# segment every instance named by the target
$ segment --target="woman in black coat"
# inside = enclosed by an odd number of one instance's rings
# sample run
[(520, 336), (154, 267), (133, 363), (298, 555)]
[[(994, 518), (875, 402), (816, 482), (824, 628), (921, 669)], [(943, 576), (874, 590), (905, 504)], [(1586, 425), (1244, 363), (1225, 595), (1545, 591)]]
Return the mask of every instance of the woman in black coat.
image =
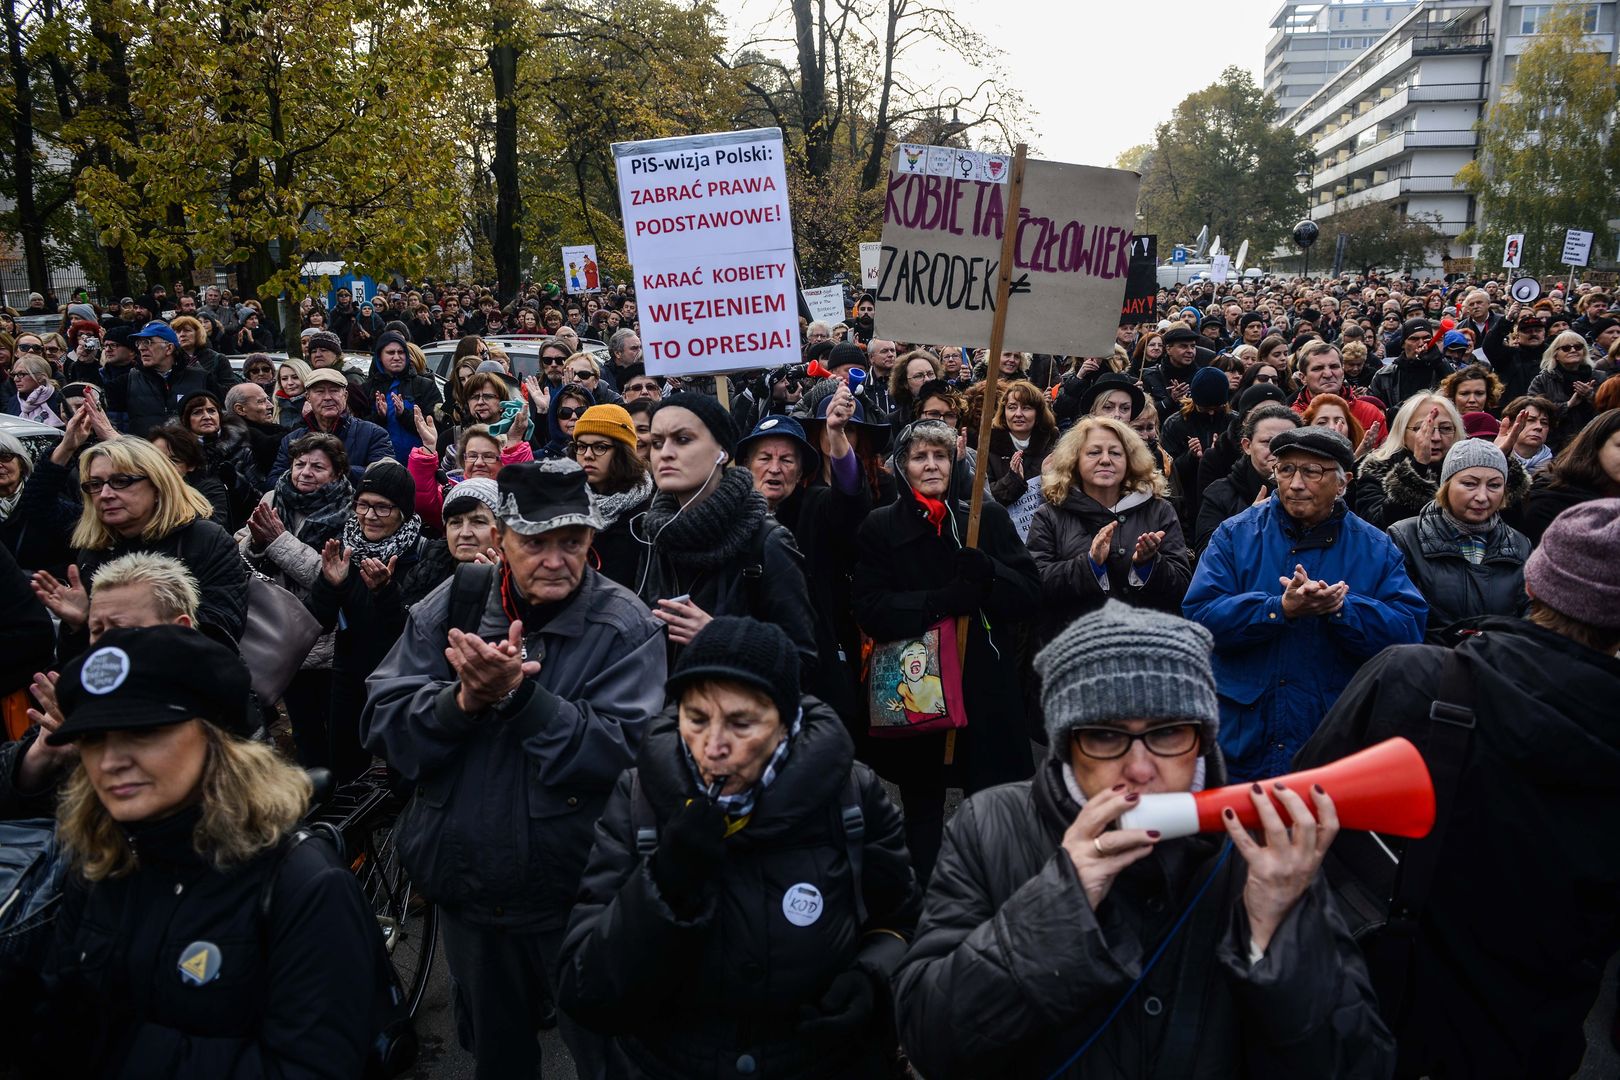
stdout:
[(1595, 392), (1600, 379), (1589, 359), (1588, 344), (1581, 334), (1566, 330), (1554, 338), (1545, 351), (1540, 371), (1531, 381), (1526, 393), (1553, 401), (1559, 408), (1546, 444), (1556, 452), (1563, 448), (1596, 415)]
[(633, 533), (643, 545), (635, 590), (654, 615), (668, 626), (672, 662), (710, 619), (722, 615), (745, 615), (781, 626), (798, 649), (801, 682), (812, 682), (817, 664), (814, 623), (800, 555), (789, 530), (770, 518), (765, 500), (756, 491), (748, 469), (729, 467), (737, 438), (729, 416), (714, 398), (692, 390), (662, 400), (653, 410), (650, 463), (658, 490), (649, 509), (631, 524)]
[[(24, 571), (45, 570), (57, 575), (64, 574), (69, 556), (68, 538), (79, 515), (78, 503), (67, 498), (67, 465), (71, 463), (78, 446), (63, 438), (43, 460), (43, 468), (35, 465), (28, 447), (12, 435), (0, 432), (0, 544), (7, 548)], [(69, 422), (69, 431), (87, 430), (89, 418)]]
[(188, 628), (167, 625), (106, 631), (91, 658), (68, 665), (56, 687), (65, 721), (48, 739), (77, 747), (77, 762), (60, 797), (58, 838), (72, 861), (44, 963), (21, 976), (11, 968), (0, 976), (0, 1044), (7, 1059), (22, 1058), (24, 1075), (87, 1078), (156, 1076), (248, 1080), (266, 1077), (362, 1076), (371, 1048), (383, 955), (377, 923), (348, 867), (324, 840), (292, 838), (312, 794), (309, 779), (267, 745), (250, 741), (259, 717), (248, 710), (249, 675), (231, 651)]
[(954, 732), (953, 764), (946, 766), (946, 732), (874, 741), (871, 763), (887, 778), (899, 785), (906, 808), (907, 842), (920, 878), (926, 881), (939, 848), (947, 786), (971, 792), (1029, 777), (1032, 766), (1016, 655), (1019, 626), (1034, 620), (1040, 604), (1040, 576), (1005, 510), (990, 499), (983, 504), (978, 548), (965, 548), (969, 502), (950, 490), (957, 433), (945, 424), (926, 421), (913, 425), (897, 450), (899, 496), (895, 502), (872, 512), (860, 527), (853, 585), (855, 616), (862, 629), (878, 644), (917, 638), (942, 621), (969, 615), (962, 686), (968, 725)]
[(750, 618), (714, 619), (684, 652), (667, 686), (675, 702), (645, 733), (635, 769), (623, 773), (604, 810), (561, 951), (559, 1003), (571, 1018), (618, 1038), (615, 1077), (775, 1076), (805, 1079), (891, 1077), (894, 1040), (889, 981), (916, 921), (920, 897), (903, 844), (901, 818), (871, 770), (853, 760), (853, 746), (838, 716), (815, 698), (798, 694), (794, 646), (779, 628)]
[(1527, 536), (1533, 544), (1539, 544), (1542, 535), (1560, 513), (1578, 504), (1595, 499), (1620, 497), (1620, 410), (1609, 410), (1601, 414), (1577, 435), (1537, 477), (1523, 503), (1517, 508), (1509, 507), (1505, 515), (1509, 523)]
[(586, 473), (592, 508), (601, 523), (592, 540), (593, 566), (616, 583), (634, 589), (644, 547), (632, 532), (632, 524), (650, 507), (655, 489), (647, 468), (637, 455), (636, 430), (629, 414), (618, 404), (592, 406), (577, 420), (570, 445), (571, 455)]
[(1453, 623), (1486, 615), (1522, 615), (1529, 605), (1524, 586), (1524, 567), (1532, 548), (1528, 538), (1502, 521), (1500, 511), (1507, 494), (1508, 466), (1501, 449), (1475, 438), (1455, 444), (1447, 457), (1435, 500), (1414, 517), (1396, 523), (1389, 529), (1390, 537), (1403, 554), (1408, 575), (1428, 603), (1427, 634), (1432, 641), (1444, 642), (1440, 632)]
[(1032, 482), (1038, 482), (1045, 459), (1058, 441), (1058, 428), (1052, 409), (1036, 386), (1026, 380), (1017, 380), (1007, 385), (1002, 394), (1000, 406), (993, 419), (987, 466), (988, 490), (1001, 505), (1011, 507), (1026, 496)]
[(1193, 835), (1161, 819), (1126, 823), (1125, 812), (1154, 813), (1148, 800), (1220, 785), (1225, 775), (1215, 736), (1218, 714), (1207, 630), (1177, 616), (1111, 602), (1061, 634), (1037, 659), (1051, 753), (1031, 782), (1007, 785), (969, 797), (954, 818), (928, 890), (923, 919), (894, 983), (902, 1044), (916, 1069), (931, 1080), (1172, 1077), (1205, 1080), (1306, 1077), (1386, 1078), (1394, 1067), (1393, 1041), (1380, 1020), (1366, 968), (1319, 868), (1338, 827), (1328, 792), (1284, 791), (1250, 796), (1264, 826), (1261, 844), (1232, 819), (1225, 837)]

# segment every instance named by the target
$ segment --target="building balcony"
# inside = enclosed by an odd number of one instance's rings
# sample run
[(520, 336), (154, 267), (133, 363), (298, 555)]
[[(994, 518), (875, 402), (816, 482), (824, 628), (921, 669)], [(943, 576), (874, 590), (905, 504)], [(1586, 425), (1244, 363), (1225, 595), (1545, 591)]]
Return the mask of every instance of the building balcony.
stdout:
[(1415, 33), (1411, 39), (1413, 55), (1489, 54), (1492, 49), (1492, 35), (1489, 31), (1463, 32), (1438, 29)]
[(1424, 175), (1393, 178), (1312, 206), (1310, 210), (1310, 218), (1319, 221), (1344, 211), (1370, 203), (1391, 201), (1411, 194), (1449, 194), (1462, 192), (1453, 175)]
[(1413, 149), (1447, 147), (1477, 147), (1477, 134), (1472, 130), (1409, 130), (1394, 133), (1350, 155), (1344, 162), (1314, 171), (1310, 180), (1313, 189), (1330, 188), (1338, 181), (1387, 162)]
[(1408, 99), (1413, 102), (1474, 103), (1484, 101), (1488, 94), (1488, 84), (1480, 81), (1461, 83), (1445, 83), (1416, 85), (1407, 89)]

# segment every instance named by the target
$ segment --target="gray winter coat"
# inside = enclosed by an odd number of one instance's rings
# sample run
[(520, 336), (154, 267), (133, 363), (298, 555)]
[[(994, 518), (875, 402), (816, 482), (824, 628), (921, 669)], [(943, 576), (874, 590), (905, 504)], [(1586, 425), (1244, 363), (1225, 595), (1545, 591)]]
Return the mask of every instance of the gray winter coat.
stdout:
[(1403, 554), (1408, 575), (1429, 604), (1427, 626), (1430, 636), (1459, 620), (1488, 615), (1522, 615), (1529, 605), (1524, 586), (1524, 566), (1532, 549), (1528, 538), (1498, 519), (1495, 529), (1485, 537), (1485, 554), (1482, 562), (1474, 566), (1459, 552), (1459, 532), (1446, 520), (1438, 504), (1431, 502), (1420, 514), (1396, 523), (1389, 530), (1390, 537)]
[(1048, 760), (1032, 781), (994, 788), (969, 798), (951, 822), (927, 891), (924, 915), (895, 983), (900, 1039), (914, 1066), (930, 1080), (1044, 1078), (1061, 1068), (1119, 1003), (1205, 879), (1214, 880), (1160, 960), (1086, 1054), (1061, 1074), (1073, 1078), (1388, 1077), (1394, 1065), (1393, 1041), (1378, 1015), (1365, 964), (1321, 875), (1289, 913), (1257, 965), (1249, 962), (1248, 924), (1241, 905), (1247, 865), (1235, 851), (1218, 865), (1218, 839), (1198, 836), (1162, 843), (1152, 855), (1121, 872), (1098, 910), (1093, 911), (1060, 838), (1080, 810), (1066, 789), (1058, 762)]
[[(634, 764), (644, 727), (663, 707), (666, 664), (662, 627), (629, 591), (587, 568), (578, 591), (543, 626), (525, 627), (525, 653), (542, 667), (505, 710), (469, 716), (455, 704), (459, 685), (445, 656), (452, 577), (413, 607), (400, 639), (367, 681), (368, 700), (360, 721), (362, 741), (414, 785), (414, 795), (396, 826), (402, 855), (419, 891), (471, 922), (535, 931), (558, 930), (565, 924), (592, 841), (593, 828), (620, 773)], [(487, 641), (505, 637), (510, 626), (497, 589), (491, 589), (478, 634)]]

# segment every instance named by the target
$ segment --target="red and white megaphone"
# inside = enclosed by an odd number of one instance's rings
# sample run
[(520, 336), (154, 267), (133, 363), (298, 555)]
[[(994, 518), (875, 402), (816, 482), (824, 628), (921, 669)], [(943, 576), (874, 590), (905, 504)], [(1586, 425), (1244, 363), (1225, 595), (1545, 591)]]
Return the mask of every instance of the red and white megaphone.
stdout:
[(819, 360), (811, 360), (807, 366), (806, 371), (809, 376), (817, 378), (829, 378), (834, 376), (834, 373), (821, 364)]
[[(1310, 803), (1309, 788), (1319, 784), (1333, 800), (1341, 828), (1378, 832), (1408, 838), (1421, 838), (1429, 833), (1435, 818), (1435, 800), (1430, 774), (1417, 748), (1408, 740), (1397, 736), (1329, 764), (1261, 783), (1286, 824), (1290, 816), (1278, 800), (1272, 785), (1280, 781)], [(1194, 793), (1144, 794), (1136, 807), (1121, 816), (1120, 827), (1128, 829), (1156, 829), (1166, 838), (1225, 831), (1223, 812), (1230, 807), (1246, 828), (1261, 828), (1249, 784), (1240, 784)]]

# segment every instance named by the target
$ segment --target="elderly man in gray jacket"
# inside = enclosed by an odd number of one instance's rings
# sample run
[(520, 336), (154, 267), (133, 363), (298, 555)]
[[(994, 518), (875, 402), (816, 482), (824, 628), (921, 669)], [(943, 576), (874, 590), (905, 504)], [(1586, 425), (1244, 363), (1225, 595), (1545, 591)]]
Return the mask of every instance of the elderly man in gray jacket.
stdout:
[[(446, 957), (453, 977), (460, 1041), (476, 1055), (479, 1079), (540, 1076), (536, 1022), (545, 1007), (566, 922), (592, 842), (594, 825), (619, 774), (634, 763), (645, 725), (662, 707), (667, 655), (659, 624), (633, 594), (586, 566), (597, 522), (582, 469), (570, 460), (509, 465), (499, 476), (502, 560), (490, 573), (469, 564), (413, 608), (401, 638), (370, 678), (361, 731), (366, 744), (415, 786), (395, 831), (416, 888), (439, 904)], [(604, 1043), (560, 1015), (559, 1024), (582, 1079), (605, 1074)]]

